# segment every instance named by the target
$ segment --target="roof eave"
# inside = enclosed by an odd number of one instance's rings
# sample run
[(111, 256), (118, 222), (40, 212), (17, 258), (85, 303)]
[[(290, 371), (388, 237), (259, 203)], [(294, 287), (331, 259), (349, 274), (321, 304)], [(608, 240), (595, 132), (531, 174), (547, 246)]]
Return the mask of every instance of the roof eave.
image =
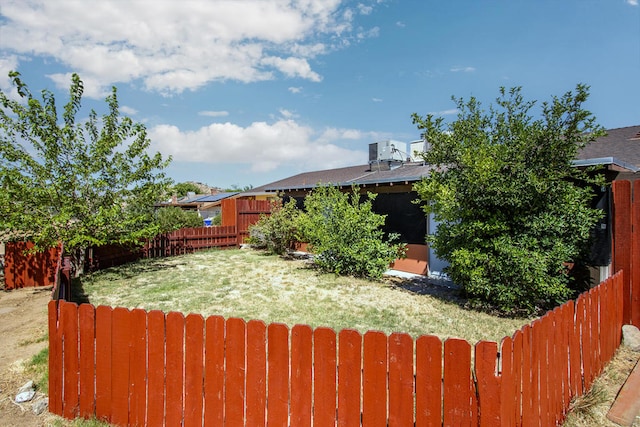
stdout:
[(614, 157), (604, 157), (600, 158), (582, 159), (572, 161), (572, 165), (576, 167), (606, 166), (610, 167), (613, 170), (620, 172), (629, 172), (636, 173), (640, 172), (640, 168), (634, 165), (620, 160)]

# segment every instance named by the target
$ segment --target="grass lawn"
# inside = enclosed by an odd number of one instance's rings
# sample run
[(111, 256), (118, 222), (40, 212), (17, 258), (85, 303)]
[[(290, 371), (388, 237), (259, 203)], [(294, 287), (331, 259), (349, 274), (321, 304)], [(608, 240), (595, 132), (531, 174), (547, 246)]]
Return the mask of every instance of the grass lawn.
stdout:
[(463, 338), (472, 343), (482, 340), (500, 341), (504, 336), (509, 336), (531, 319), (506, 319), (464, 309), (454, 291), (444, 287), (395, 278), (387, 278), (378, 282), (319, 273), (303, 260), (285, 260), (259, 251), (245, 250), (212, 250), (184, 256), (145, 260), (83, 276), (80, 281), (84, 293), (92, 305), (104, 305), (188, 313), (198, 313), (204, 316), (217, 315), (242, 318), (246, 320), (259, 319), (267, 323), (277, 322), (289, 325), (306, 324), (313, 327), (328, 326), (337, 331), (347, 328), (355, 329), (363, 333), (369, 330), (378, 330), (387, 333), (404, 332), (416, 337), (428, 333), (443, 338), (452, 337)]

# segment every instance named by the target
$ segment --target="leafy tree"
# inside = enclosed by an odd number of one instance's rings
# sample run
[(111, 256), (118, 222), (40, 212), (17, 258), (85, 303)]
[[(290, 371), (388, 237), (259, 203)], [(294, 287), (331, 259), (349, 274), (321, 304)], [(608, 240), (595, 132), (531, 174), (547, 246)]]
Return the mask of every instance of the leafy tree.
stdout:
[(156, 218), (159, 228), (159, 232), (163, 233), (177, 230), (182, 228), (201, 227), (203, 226), (203, 220), (197, 212), (184, 210), (176, 206), (166, 206), (168, 207), (163, 207), (157, 210), (156, 214)]
[(145, 127), (127, 117), (121, 117), (115, 86), (106, 100), (108, 111), (100, 120), (93, 109), (86, 120), (79, 122), (75, 119), (81, 108), (83, 84), (78, 75), (72, 75), (68, 101), (64, 107), (60, 119), (53, 93), (47, 90), (41, 91), (41, 99), (34, 97), (16, 71), (8, 73), (22, 100), (17, 101), (0, 91), (0, 229), (24, 235), (33, 240), (39, 250), (62, 243), (65, 254), (72, 256), (78, 272), (82, 270), (84, 250), (89, 246), (109, 243), (134, 244), (157, 233), (158, 227), (153, 218), (153, 204), (164, 195), (170, 182), (162, 170), (170, 163), (158, 153), (151, 155), (146, 152), (150, 144)]
[(381, 229), (385, 221), (385, 216), (372, 212), (372, 203), (376, 195), (369, 192), (361, 198), (358, 187), (353, 188), (351, 194), (344, 193), (334, 186), (319, 186), (305, 200), (305, 214), (300, 218), (301, 237), (309, 243), (312, 251), (315, 255), (314, 261), (322, 270), (339, 274), (359, 277), (380, 278), (395, 259), (404, 256), (405, 244), (394, 243), (398, 237), (395, 233), (385, 237)]
[(181, 183), (176, 183), (172, 188), (172, 192), (175, 193), (179, 197), (185, 197), (189, 192), (193, 192), (197, 194), (201, 192), (201, 188), (197, 185), (191, 182), (185, 182)]
[(258, 248), (263, 248), (272, 253), (282, 255), (296, 243), (300, 240), (299, 231), (299, 218), (301, 213), (296, 207), (296, 201), (292, 199), (285, 203), (281, 200), (273, 202), (270, 214), (262, 216), (258, 222), (250, 227), (248, 243)]
[(477, 303), (488, 304), (506, 313), (530, 312), (562, 302), (570, 295), (569, 278), (567, 264), (579, 258), (588, 241), (590, 232), (602, 212), (589, 207), (592, 195), (589, 184), (603, 184), (599, 179), (590, 179), (587, 173), (572, 166), (578, 150), (603, 133), (591, 113), (581, 107), (588, 97), (588, 86), (578, 85), (574, 93), (570, 92), (542, 104), (540, 110), (541, 118), (535, 119), (530, 115), (536, 101), (524, 101), (520, 88), (502, 89), (495, 105), (485, 112), (474, 96), (467, 101), (453, 98), (459, 111), (457, 120), (445, 126), (442, 118), (413, 116), (413, 121), (430, 144), (430, 149), (423, 157), (437, 168), (429, 176), (415, 186), (427, 213), (433, 212), (440, 226), (430, 239), (437, 255), (451, 263), (447, 271), (453, 281), (462, 286), (467, 296)]

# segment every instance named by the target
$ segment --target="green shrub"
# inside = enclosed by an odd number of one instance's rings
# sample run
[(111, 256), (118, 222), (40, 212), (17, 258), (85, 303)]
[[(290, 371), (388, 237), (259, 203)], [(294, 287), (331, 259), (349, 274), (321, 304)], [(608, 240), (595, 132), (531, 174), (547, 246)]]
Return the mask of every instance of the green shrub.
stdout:
[(298, 219), (301, 213), (296, 207), (296, 202), (292, 199), (286, 204), (281, 201), (273, 202), (270, 215), (263, 215), (260, 220), (249, 228), (249, 235), (248, 243), (258, 248), (265, 249), (272, 253), (282, 255), (298, 241), (299, 234), (298, 229)]
[(334, 186), (319, 186), (305, 200), (305, 214), (300, 217), (301, 234), (304, 240), (309, 243), (312, 251), (315, 255), (314, 261), (322, 270), (338, 274), (359, 277), (380, 278), (395, 259), (404, 256), (405, 244), (394, 243), (398, 237), (395, 233), (386, 237), (381, 229), (385, 221), (385, 216), (372, 212), (372, 203), (376, 195), (368, 192), (362, 199), (357, 186), (353, 188), (351, 194), (344, 193)]
[(603, 185), (602, 177), (594, 177), (572, 165), (579, 149), (601, 134), (601, 128), (597, 126), (591, 113), (581, 108), (588, 95), (586, 86), (578, 85), (575, 95), (570, 92), (541, 105), (541, 119), (534, 119), (529, 112), (536, 103), (523, 100), (520, 88), (502, 89), (496, 105), (485, 111), (473, 96), (468, 102), (457, 100), (458, 119), (446, 126), (442, 118), (414, 116), (414, 120), (431, 146), (423, 158), (435, 167), (430, 175), (414, 186), (427, 213), (432, 213), (439, 226), (429, 240), (437, 255), (451, 264), (446, 271), (453, 281), (463, 287), (465, 294), (476, 304), (497, 309), (505, 314), (532, 313), (551, 308), (570, 297), (572, 289), (567, 264), (578, 262), (589, 247), (590, 232), (603, 213), (590, 207), (593, 196), (591, 187)]
[(173, 206), (160, 208), (156, 213), (156, 220), (159, 226), (160, 233), (165, 233), (183, 228), (198, 227), (203, 227), (203, 220), (196, 211), (187, 211), (175, 206)]

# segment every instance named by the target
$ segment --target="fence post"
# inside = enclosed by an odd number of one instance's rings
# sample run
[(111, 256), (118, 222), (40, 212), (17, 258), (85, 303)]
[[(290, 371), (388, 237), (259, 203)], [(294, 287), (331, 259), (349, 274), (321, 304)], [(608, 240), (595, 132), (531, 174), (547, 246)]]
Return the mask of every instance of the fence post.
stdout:
[(71, 294), (71, 278), (72, 274), (71, 257), (65, 256), (62, 260), (62, 264), (59, 273), (59, 283), (56, 283), (52, 297), (52, 299), (57, 300), (62, 300), (69, 301)]

